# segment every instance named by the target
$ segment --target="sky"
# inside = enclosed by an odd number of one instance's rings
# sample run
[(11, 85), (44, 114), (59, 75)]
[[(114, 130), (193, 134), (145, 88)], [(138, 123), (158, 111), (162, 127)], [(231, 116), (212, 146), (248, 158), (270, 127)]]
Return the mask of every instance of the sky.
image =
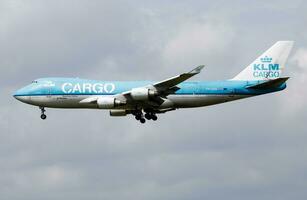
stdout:
[[(0, 0), (0, 81), (1, 85), (0, 112), (0, 195), (2, 200), (71, 199), (97, 199), (190, 200), (212, 199), (216, 200), (255, 199), (269, 200), (278, 199), (307, 199), (307, 134), (305, 126), (307, 115), (307, 91), (305, 87), (307, 83), (307, 2), (302, 0), (283, 0), (249, 1), (245, 0), (223, 1), (219, 0), (165, 1), (110, 1), (94, 0), (90, 1), (72, 0)], [(54, 76), (73, 77), (102, 80), (161, 80), (189, 70), (204, 63), (207, 67), (192, 80), (223, 80), (232, 78), (278, 40), (294, 40), (295, 46), (288, 61), (284, 76), (290, 76), (287, 89), (281, 92), (204, 108), (178, 110), (159, 116), (159, 120), (142, 125), (130, 116), (123, 118), (111, 118), (106, 110), (73, 110), (47, 109), (48, 120), (40, 120), (40, 109), (19, 102), (12, 97), (13, 92), (37, 78)]]

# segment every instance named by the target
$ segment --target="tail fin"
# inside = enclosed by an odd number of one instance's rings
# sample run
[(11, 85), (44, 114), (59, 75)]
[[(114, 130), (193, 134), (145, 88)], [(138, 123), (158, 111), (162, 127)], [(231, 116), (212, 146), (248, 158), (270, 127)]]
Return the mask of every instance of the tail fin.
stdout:
[(282, 76), (281, 75), (281, 74), (294, 43), (293, 41), (279, 41), (276, 43), (269, 49), (248, 66), (241, 72), (235, 77), (231, 80), (269, 80), (276, 79)]

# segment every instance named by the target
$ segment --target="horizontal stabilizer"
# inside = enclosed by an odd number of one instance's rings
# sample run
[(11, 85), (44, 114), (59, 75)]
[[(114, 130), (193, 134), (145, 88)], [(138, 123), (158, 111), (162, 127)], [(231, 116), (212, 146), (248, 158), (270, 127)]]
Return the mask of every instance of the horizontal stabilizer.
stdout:
[(245, 88), (252, 89), (266, 89), (275, 88), (280, 86), (284, 83), (290, 78), (288, 77), (282, 77), (284, 78), (279, 78), (271, 80), (266, 81), (261, 83), (249, 86), (248, 86)]

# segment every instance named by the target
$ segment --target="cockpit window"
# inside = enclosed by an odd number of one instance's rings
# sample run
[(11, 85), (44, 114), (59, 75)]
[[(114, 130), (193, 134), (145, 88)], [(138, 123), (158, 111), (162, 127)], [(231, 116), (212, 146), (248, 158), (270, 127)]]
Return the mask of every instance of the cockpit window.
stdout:
[(33, 83), (39, 83), (35, 80), (33, 81), (31, 82)]

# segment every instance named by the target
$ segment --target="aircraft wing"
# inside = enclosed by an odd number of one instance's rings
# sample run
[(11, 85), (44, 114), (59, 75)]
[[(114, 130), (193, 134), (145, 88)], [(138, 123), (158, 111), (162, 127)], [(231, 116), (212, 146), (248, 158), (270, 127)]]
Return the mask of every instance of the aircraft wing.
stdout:
[[(117, 94), (112, 97), (120, 100), (129, 104), (141, 104), (145, 106), (154, 107), (161, 105), (166, 99), (166, 96), (175, 92), (180, 89), (177, 85), (183, 82), (197, 74), (201, 72), (205, 65), (201, 65), (186, 73), (183, 73), (174, 77), (155, 83), (154, 84), (132, 89), (123, 93)], [(95, 97), (90, 97), (83, 100), (79, 103), (97, 103), (97, 100), (101, 97), (97, 96), (93, 96)]]
[[(177, 91), (179, 89), (180, 89), (177, 85), (183, 82), (197, 74), (199, 74), (204, 67), (204, 65), (201, 65), (186, 73), (183, 73), (181, 74), (165, 80), (152, 84), (154, 85), (144, 86), (144, 88), (154, 89), (152, 90), (156, 91), (159, 95), (165, 94), (164, 95)], [(127, 95), (131, 94), (131, 91), (127, 91), (123, 93), (123, 95)]]
[[(134, 88), (121, 94), (119, 94), (119, 96), (123, 96), (129, 101), (141, 101), (146, 104), (152, 106), (158, 106), (162, 104), (166, 99), (166, 96), (175, 92), (180, 89), (177, 85), (183, 82), (197, 74), (199, 74), (204, 67), (204, 65), (201, 65), (186, 73), (183, 73), (174, 77), (149, 85), (142, 87), (138, 88)], [(135, 93), (144, 94), (148, 94), (148, 98), (143, 99), (143, 100), (135, 98), (136, 97)]]
[(166, 90), (171, 88), (188, 79), (201, 72), (201, 71), (204, 67), (204, 65), (201, 65), (197, 67), (189, 72), (181, 74), (171, 78), (158, 82), (152, 85), (158, 90)]

